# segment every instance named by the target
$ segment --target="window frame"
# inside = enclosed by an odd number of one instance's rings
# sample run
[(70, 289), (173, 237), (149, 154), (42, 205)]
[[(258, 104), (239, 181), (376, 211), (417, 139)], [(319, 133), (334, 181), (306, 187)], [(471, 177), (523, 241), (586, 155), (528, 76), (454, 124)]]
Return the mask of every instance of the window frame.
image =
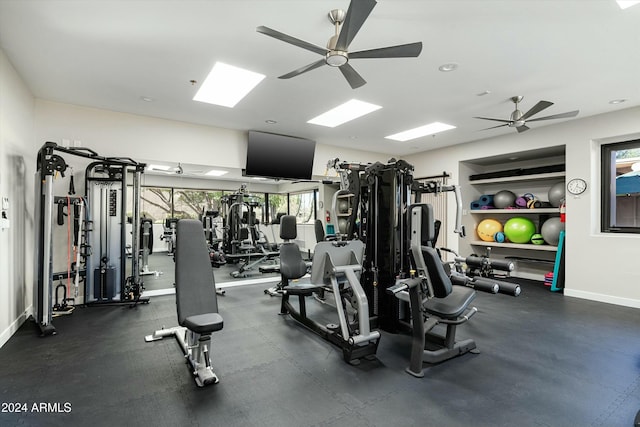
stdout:
[(600, 231), (603, 233), (617, 233), (640, 234), (640, 226), (626, 226), (616, 225), (613, 217), (615, 212), (614, 208), (617, 207), (616, 180), (615, 159), (614, 155), (616, 151), (635, 149), (640, 149), (640, 138), (615, 142), (607, 144), (602, 144), (600, 148), (601, 162), (601, 218)]

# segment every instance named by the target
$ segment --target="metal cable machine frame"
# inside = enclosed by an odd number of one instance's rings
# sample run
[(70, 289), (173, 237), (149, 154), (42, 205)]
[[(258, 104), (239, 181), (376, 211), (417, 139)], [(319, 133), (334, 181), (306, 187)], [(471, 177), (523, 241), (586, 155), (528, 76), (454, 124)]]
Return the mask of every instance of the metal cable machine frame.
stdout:
[[(42, 336), (57, 334), (52, 322), (53, 260), (52, 256), (53, 208), (54, 203), (53, 186), (54, 177), (58, 172), (63, 176), (68, 166), (63, 157), (55, 152), (94, 160), (87, 169), (88, 176), (90, 166), (99, 164), (108, 165), (121, 171), (118, 179), (122, 186), (122, 201), (126, 200), (127, 173), (133, 173), (133, 214), (132, 225), (133, 229), (132, 238), (131, 277), (124, 278), (126, 268), (125, 239), (126, 205), (121, 203), (120, 259), (122, 278), (119, 302), (137, 303), (148, 302), (148, 298), (140, 297), (143, 289), (138, 262), (140, 244), (137, 231), (140, 226), (140, 177), (144, 170), (145, 165), (128, 158), (111, 158), (99, 156), (95, 151), (87, 148), (67, 148), (59, 146), (54, 142), (46, 142), (38, 152), (36, 174), (36, 210), (36, 250), (34, 302), (34, 319), (40, 330)], [(88, 261), (86, 267), (84, 303), (87, 304), (87, 290), (90, 274)], [(84, 227), (85, 244), (90, 245), (89, 235), (93, 227)], [(84, 253), (86, 262), (90, 256)], [(89, 188), (87, 180), (85, 190)]]
[[(413, 176), (413, 166), (403, 160), (390, 159), (386, 164), (381, 163), (365, 164), (350, 162), (342, 162), (338, 159), (331, 159), (326, 169), (335, 169), (341, 177), (340, 190), (337, 194), (354, 194), (354, 208), (349, 216), (345, 234), (341, 237), (345, 240), (356, 238), (362, 240), (366, 245), (363, 276), (361, 281), (369, 302), (370, 316), (377, 319), (377, 327), (390, 333), (405, 329), (403, 319), (406, 315), (398, 299), (389, 294), (386, 290), (395, 284), (398, 277), (409, 277), (411, 268), (409, 226), (407, 216), (412, 194), (418, 202), (422, 193), (454, 192), (456, 199), (456, 224), (454, 232), (464, 238), (465, 232), (461, 225), (461, 217), (462, 207), (459, 187), (455, 185), (446, 185), (434, 180), (418, 182)], [(421, 180), (445, 177), (443, 172), (443, 176), (419, 178)], [(356, 225), (358, 215), (361, 222), (358, 228)]]

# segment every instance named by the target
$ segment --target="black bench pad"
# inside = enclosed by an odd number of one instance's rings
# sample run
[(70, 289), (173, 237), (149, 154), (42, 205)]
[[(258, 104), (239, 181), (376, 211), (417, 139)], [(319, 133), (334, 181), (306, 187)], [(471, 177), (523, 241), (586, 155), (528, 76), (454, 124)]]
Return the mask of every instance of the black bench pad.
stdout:
[(424, 309), (429, 313), (444, 319), (456, 319), (466, 310), (468, 306), (475, 297), (476, 293), (474, 289), (468, 287), (454, 286), (452, 292), (444, 298), (433, 298), (427, 301), (424, 305)]
[(205, 334), (221, 330), (223, 327), (223, 319), (221, 315), (217, 313), (204, 313), (206, 314), (193, 315), (184, 319), (183, 326), (196, 333)]
[(322, 289), (322, 286), (319, 286), (312, 284), (301, 283), (301, 284), (290, 285), (283, 288), (283, 291), (290, 295), (299, 295), (308, 296), (312, 295), (316, 291)]

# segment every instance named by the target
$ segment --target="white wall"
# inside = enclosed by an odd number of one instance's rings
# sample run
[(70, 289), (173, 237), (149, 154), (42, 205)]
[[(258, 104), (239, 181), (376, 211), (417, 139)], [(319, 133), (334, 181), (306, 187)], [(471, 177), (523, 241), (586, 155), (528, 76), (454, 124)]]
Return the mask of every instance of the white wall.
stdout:
[[(199, 164), (231, 168), (244, 168), (246, 161), (247, 137), (245, 132), (116, 112), (41, 100), (36, 100), (36, 115), (37, 127), (36, 141), (42, 144), (46, 141), (52, 141), (61, 144), (63, 140), (80, 141), (82, 146), (93, 149), (103, 156), (126, 156), (137, 160), (142, 159)], [(362, 162), (387, 161), (389, 155), (342, 148), (317, 143), (315, 153), (313, 175), (323, 177), (328, 159), (338, 157), (343, 160)]]
[(34, 98), (1, 49), (0, 52), (0, 198), (8, 198), (9, 204), (7, 215), (11, 227), (0, 231), (0, 347), (4, 344), (31, 313), (32, 298), (34, 246), (34, 177), (37, 151), (34, 138)]
[[(415, 166), (416, 176), (438, 174), (445, 170), (453, 175), (452, 183), (459, 183), (458, 163), (465, 160), (566, 144), (566, 180), (577, 177), (585, 178), (590, 186), (587, 192), (579, 197), (570, 197), (567, 201), (567, 221), (566, 272), (565, 295), (589, 299), (640, 308), (640, 272), (634, 263), (640, 258), (640, 235), (618, 234), (604, 234), (599, 232), (600, 208), (599, 148), (601, 143), (625, 140), (633, 137), (640, 138), (640, 108), (636, 107), (616, 112), (574, 120), (531, 130), (521, 134), (514, 132), (508, 135), (422, 153), (405, 157)], [(451, 230), (447, 230), (450, 246), (456, 247), (457, 238)], [(451, 199), (449, 209), (449, 220), (454, 221), (455, 205)]]

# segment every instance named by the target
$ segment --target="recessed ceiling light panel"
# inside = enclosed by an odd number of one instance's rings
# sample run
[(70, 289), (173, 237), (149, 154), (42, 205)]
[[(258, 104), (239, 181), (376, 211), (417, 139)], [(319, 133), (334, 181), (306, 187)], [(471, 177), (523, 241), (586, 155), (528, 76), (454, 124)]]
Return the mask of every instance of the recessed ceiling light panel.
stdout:
[(315, 124), (332, 128), (365, 115), (382, 108), (383, 107), (377, 105), (353, 99), (343, 104), (336, 107), (310, 120), (307, 123)]
[(194, 97), (193, 100), (232, 108), (265, 78), (265, 75), (257, 73), (223, 63), (217, 62), (213, 67), (209, 74)]
[(171, 166), (162, 165), (148, 164), (145, 168), (149, 171), (157, 170), (162, 171), (167, 171), (171, 169)]
[(207, 172), (204, 174), (207, 176), (222, 176), (228, 173), (228, 171), (216, 170), (211, 170)]
[(617, 2), (620, 8), (622, 9), (626, 9), (640, 3), (640, 0), (617, 0)]
[(415, 139), (424, 136), (431, 135), (448, 130), (456, 128), (454, 126), (438, 122), (433, 122), (433, 123), (412, 129), (395, 134), (387, 136), (384, 138), (403, 142), (406, 141)]

